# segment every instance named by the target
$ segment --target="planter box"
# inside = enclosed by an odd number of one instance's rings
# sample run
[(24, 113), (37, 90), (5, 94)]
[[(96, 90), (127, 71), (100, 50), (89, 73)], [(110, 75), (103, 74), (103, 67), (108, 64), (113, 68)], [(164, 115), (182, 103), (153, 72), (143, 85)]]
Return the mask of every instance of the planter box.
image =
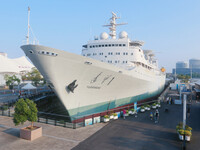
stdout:
[(132, 115), (132, 111), (127, 112)]
[(42, 136), (42, 127), (37, 127), (33, 130), (26, 129), (28, 128), (26, 127), (21, 129), (20, 130), (20, 138), (32, 141)]
[(125, 115), (126, 117), (130, 115), (128, 114), (127, 112)]
[(114, 120), (118, 119), (118, 116), (114, 116), (113, 118)]
[(145, 112), (145, 109), (140, 109), (141, 112)]
[(183, 140), (183, 135), (180, 135), (179, 133), (179, 139), (182, 140)]
[(115, 117), (112, 115), (111, 114), (110, 119), (113, 119)]
[(132, 115), (134, 115), (136, 112), (137, 111), (132, 111)]
[(152, 106), (153, 109), (156, 109), (156, 106)]
[(148, 110), (148, 107), (145, 107), (145, 110)]
[(110, 119), (108, 118), (104, 118), (104, 122), (109, 122)]
[(149, 106), (148, 108), (147, 106), (147, 110), (150, 110)]
[(185, 140), (188, 141), (190, 141), (191, 137), (192, 136), (185, 136)]

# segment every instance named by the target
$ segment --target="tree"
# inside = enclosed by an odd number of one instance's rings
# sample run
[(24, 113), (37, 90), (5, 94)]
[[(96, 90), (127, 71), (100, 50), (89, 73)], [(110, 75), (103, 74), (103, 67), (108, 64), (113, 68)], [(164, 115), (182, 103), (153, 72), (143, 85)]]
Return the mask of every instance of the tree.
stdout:
[(20, 83), (20, 79), (15, 76), (17, 75), (14, 75), (10, 76), (6, 74), (4, 77), (4, 78), (6, 81), (6, 85), (9, 86), (10, 89), (12, 89), (14, 84), (17, 82), (17, 85), (21, 84)]
[(25, 99), (20, 99), (16, 102), (15, 107), (15, 111), (13, 121), (16, 126), (20, 124), (25, 124), (23, 123), (27, 121), (27, 120), (31, 122), (31, 130), (33, 127), (33, 123), (37, 121), (37, 113), (38, 111), (36, 105), (33, 101), (28, 99), (24, 100)]
[(176, 76), (178, 77), (177, 78), (181, 80), (186, 83), (187, 83), (190, 78), (190, 75), (184, 75), (180, 74)]
[(31, 72), (29, 72), (23, 76), (22, 77), (23, 82), (24, 80), (28, 80), (32, 81), (32, 82), (36, 87), (38, 85), (40, 81), (44, 80), (40, 73), (36, 68), (32, 68)]

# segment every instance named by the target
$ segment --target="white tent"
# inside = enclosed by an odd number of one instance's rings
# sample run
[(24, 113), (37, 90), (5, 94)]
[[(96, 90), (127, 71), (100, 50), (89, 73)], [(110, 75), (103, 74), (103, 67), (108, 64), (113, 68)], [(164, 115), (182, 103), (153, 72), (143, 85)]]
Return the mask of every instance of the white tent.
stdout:
[(27, 83), (26, 85), (21, 88), (25, 90), (38, 89), (30, 83)]

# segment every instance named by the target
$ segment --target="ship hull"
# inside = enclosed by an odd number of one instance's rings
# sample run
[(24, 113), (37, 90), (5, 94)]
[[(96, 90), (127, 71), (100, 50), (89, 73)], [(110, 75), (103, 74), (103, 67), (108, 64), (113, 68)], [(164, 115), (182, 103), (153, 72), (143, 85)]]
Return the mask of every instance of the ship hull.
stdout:
[[(86, 57), (51, 48), (38, 45), (25, 45), (21, 47), (29, 58), (41, 73), (57, 95), (65, 107), (72, 120), (75, 120), (79, 118), (93, 114), (102, 112), (119, 107), (132, 103), (153, 97), (160, 94), (164, 88), (165, 82), (165, 75), (157, 71), (148, 70), (140, 66), (136, 66), (135, 68), (123, 69), (119, 67)], [(70, 92), (69, 85), (73, 85), (74, 90)]]

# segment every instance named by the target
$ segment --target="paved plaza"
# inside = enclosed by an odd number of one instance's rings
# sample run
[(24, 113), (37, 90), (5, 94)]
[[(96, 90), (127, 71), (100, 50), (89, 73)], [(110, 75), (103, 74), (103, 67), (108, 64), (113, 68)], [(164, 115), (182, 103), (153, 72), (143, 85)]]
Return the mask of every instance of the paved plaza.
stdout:
[[(180, 150), (182, 146), (182, 142), (178, 140), (178, 136), (175, 129), (178, 122), (182, 121), (182, 105), (168, 105), (169, 111), (167, 112), (164, 111), (166, 104), (162, 104), (162, 108), (159, 109), (160, 113), (160, 119), (158, 124), (155, 124), (149, 117), (149, 111), (144, 113), (139, 113), (137, 119), (133, 116), (128, 116), (125, 120), (121, 118), (118, 120), (112, 121), (108, 123), (100, 123), (93, 125), (77, 129), (72, 129), (61, 127), (40, 123), (36, 123), (37, 126), (43, 126), (43, 137), (31, 142), (19, 138), (19, 129), (30, 124), (27, 122), (22, 126), (14, 126), (13, 122), (11, 117), (0, 116), (0, 150), (33, 150), (31, 149), (38, 150), (61, 150), (65, 149), (66, 150), (70, 149), (79, 150), (91, 150), (89, 149), (98, 150), (109, 150), (113, 149), (118, 150), (162, 150)], [(200, 111), (200, 103), (196, 103), (196, 101), (193, 101), (191, 109), (191, 116), (187, 120), (187, 124), (193, 128), (193, 133), (191, 142), (187, 144), (187, 150), (195, 150), (199, 149), (200, 145), (199, 139), (200, 137), (200, 121), (199, 117)]]
[[(182, 142), (178, 138), (176, 131), (176, 126), (182, 119), (182, 105), (168, 105), (169, 112), (164, 112), (166, 105), (165, 103), (160, 110), (159, 108), (160, 114), (160, 119), (158, 124), (155, 124), (149, 117), (149, 112), (139, 113), (137, 118), (133, 117), (128, 117), (124, 120), (122, 119), (113, 121), (106, 126), (84, 141), (74, 148), (73, 150), (87, 150), (91, 149), (96, 150), (152, 150), (181, 150), (182, 146)], [(193, 128), (193, 133), (191, 142), (187, 144), (187, 150), (195, 150), (200, 149), (200, 141), (199, 143), (200, 135), (200, 120), (199, 116), (200, 112), (200, 104), (193, 101), (191, 109), (191, 114), (190, 118), (187, 118), (187, 124)]]
[(92, 126), (88, 126), (83, 128), (73, 129), (55, 126), (41, 123), (35, 123), (35, 125), (40, 126), (42, 126), (43, 130), (43, 137), (37, 139), (31, 142), (26, 140), (20, 139), (19, 136), (19, 128), (25, 127), (26, 126), (30, 124), (31, 123), (26, 122), (23, 126), (14, 126), (13, 122), (11, 117), (0, 116), (0, 150), (69, 150), (80, 143), (82, 141), (89, 137), (104, 126), (107, 124), (102, 123), (96, 124)]

